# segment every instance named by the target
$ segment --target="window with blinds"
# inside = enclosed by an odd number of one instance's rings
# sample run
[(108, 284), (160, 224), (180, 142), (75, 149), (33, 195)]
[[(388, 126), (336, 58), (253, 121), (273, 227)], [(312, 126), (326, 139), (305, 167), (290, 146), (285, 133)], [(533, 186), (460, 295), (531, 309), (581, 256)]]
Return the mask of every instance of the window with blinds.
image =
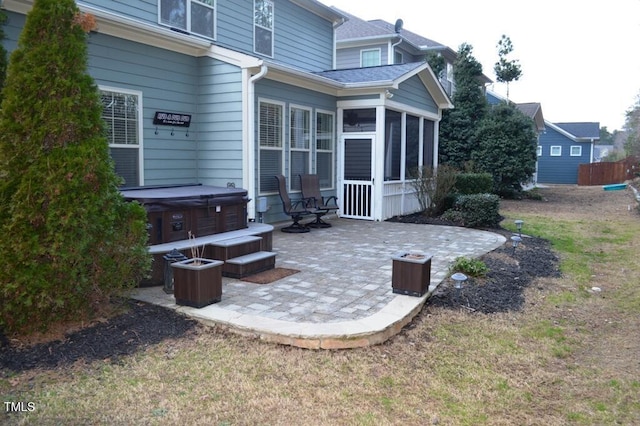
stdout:
[(106, 124), (107, 134), (111, 156), (114, 161), (116, 173), (125, 180), (122, 186), (138, 186), (142, 184), (140, 165), (141, 161), (141, 128), (140, 93), (105, 90), (100, 90), (103, 107), (102, 117)]
[(261, 101), (259, 105), (259, 130), (258, 128), (260, 153), (259, 154), (259, 183), (260, 193), (277, 193), (278, 187), (275, 175), (283, 174), (283, 105), (274, 103)]

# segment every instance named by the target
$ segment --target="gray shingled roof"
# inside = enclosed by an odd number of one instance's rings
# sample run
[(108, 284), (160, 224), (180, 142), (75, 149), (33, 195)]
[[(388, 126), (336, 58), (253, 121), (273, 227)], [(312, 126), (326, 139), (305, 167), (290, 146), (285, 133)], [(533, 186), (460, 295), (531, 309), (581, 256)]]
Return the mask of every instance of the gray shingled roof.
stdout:
[(358, 83), (394, 81), (403, 76), (425, 65), (423, 61), (416, 63), (412, 63), (359, 68), (332, 70), (312, 73), (341, 83)]
[[(403, 28), (400, 32), (400, 36), (409, 42), (417, 47), (430, 49), (437, 48), (445, 48), (447, 47), (437, 42), (419, 35)], [(395, 34), (395, 25), (388, 22), (380, 19), (368, 21), (368, 22), (385, 30), (389, 34)]]
[(600, 135), (600, 124), (597, 122), (569, 122), (565, 123), (552, 123), (556, 126), (569, 133), (577, 138), (588, 138), (599, 139)]
[(332, 6), (333, 9), (342, 14), (348, 17), (347, 21), (336, 28), (336, 37), (337, 41), (361, 38), (365, 38), (389, 35), (384, 29), (369, 23), (369, 22), (355, 16)]

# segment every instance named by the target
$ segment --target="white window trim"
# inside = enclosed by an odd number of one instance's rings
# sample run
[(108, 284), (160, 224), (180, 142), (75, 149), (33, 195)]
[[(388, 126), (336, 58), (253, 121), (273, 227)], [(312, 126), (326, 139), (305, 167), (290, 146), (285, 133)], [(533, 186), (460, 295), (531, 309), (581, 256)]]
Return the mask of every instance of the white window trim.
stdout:
[(363, 64), (363, 57), (364, 53), (371, 52), (377, 52), (378, 54), (378, 63), (375, 65), (367, 65), (366, 67), (376, 66), (380, 66), (382, 61), (381, 48), (373, 48), (371, 49), (364, 49), (360, 50), (360, 68), (365, 67)]
[[(276, 26), (275, 17), (275, 2), (272, 0), (264, 0), (270, 3), (273, 11), (272, 22), (272, 29), (266, 28), (256, 24), (255, 19), (255, 14), (256, 0), (254, 0), (253, 3), (252, 15), (253, 33), (253, 49), (254, 53), (264, 56), (272, 58), (275, 56), (275, 24)], [(263, 29), (271, 32), (271, 55), (266, 54), (258, 51), (257, 50), (255, 39), (256, 35), (256, 27), (259, 27)]]
[(208, 40), (217, 40), (217, 28), (218, 30), (217, 15), (218, 9), (217, 4), (217, 0), (214, 0), (213, 11), (214, 12), (213, 19), (214, 28), (213, 29), (213, 38), (199, 33), (193, 32), (191, 28), (191, 3), (195, 2), (207, 7), (212, 7), (197, 0), (185, 0), (187, 5), (186, 16), (186, 29), (178, 28), (166, 23), (162, 22), (162, 17), (161, 4), (162, 0), (158, 0), (158, 21), (159, 25), (170, 28), (175, 28), (178, 30), (187, 32), (188, 34), (204, 38)]
[(543, 147), (540, 145), (538, 145), (537, 148), (537, 156), (540, 157), (543, 155)]
[[(393, 64), (403, 64), (404, 62), (404, 56), (403, 52), (399, 51), (394, 49), (393, 56)], [(400, 61), (398, 63), (396, 60), (396, 55), (400, 55), (399, 56)]]
[[(557, 157), (562, 156), (562, 146), (550, 146), (550, 156), (553, 157)], [(554, 149), (557, 149), (557, 152), (554, 153)]]
[[(572, 145), (570, 148), (570, 156), (575, 157), (583, 156), (582, 155), (582, 146), (578, 145)], [(576, 154), (574, 154), (574, 149), (577, 149), (579, 152)]]
[[(316, 109), (314, 116), (314, 135), (313, 139), (314, 145), (314, 151), (315, 161), (312, 169), (317, 175), (317, 156), (318, 152), (325, 153), (330, 153), (332, 156), (330, 175), (331, 186), (326, 188), (320, 188), (323, 190), (331, 190), (335, 189), (335, 173), (336, 151), (337, 146), (336, 139), (336, 130), (337, 128), (336, 113), (328, 110)], [(318, 135), (317, 122), (317, 117), (319, 113), (331, 116), (333, 119), (333, 127), (331, 136), (332, 150), (318, 149), (317, 140)]]
[(126, 89), (110, 86), (98, 85), (98, 89), (101, 91), (106, 91), (131, 95), (134, 95), (138, 97), (138, 145), (124, 144), (109, 144), (109, 147), (135, 149), (132, 147), (137, 146), (139, 151), (138, 160), (138, 172), (139, 180), (138, 185), (143, 186), (145, 181), (144, 172), (144, 141), (143, 134), (144, 136), (143, 107), (143, 91)]
[[(281, 151), (281, 167), (280, 174), (286, 176), (284, 171), (285, 165), (285, 135), (286, 129), (285, 125), (287, 117), (286, 116), (286, 103), (266, 98), (258, 98), (258, 105), (256, 144), (259, 151), (264, 150)], [(281, 125), (282, 129), (281, 136), (280, 147), (276, 147), (260, 146), (260, 107), (261, 103), (266, 103), (280, 106), (282, 109), (282, 121)], [(260, 156), (258, 151), (258, 183), (257, 187), (259, 195), (270, 195), (277, 194), (277, 191), (273, 192), (261, 192), (261, 171)]]
[[(293, 180), (298, 176), (291, 176), (292, 164), (292, 152), (307, 152), (307, 162), (309, 173), (311, 173), (312, 168), (311, 157), (314, 139), (313, 137), (314, 133), (314, 127), (312, 121), (314, 116), (312, 108), (300, 105), (290, 104), (289, 107), (289, 111), (287, 123), (288, 123), (288, 136), (289, 166), (288, 170), (289, 178), (288, 190), (291, 192), (299, 192), (301, 191), (292, 189)], [(308, 148), (293, 148), (292, 141), (293, 134), (291, 126), (292, 111), (295, 109), (309, 112), (308, 133)]]

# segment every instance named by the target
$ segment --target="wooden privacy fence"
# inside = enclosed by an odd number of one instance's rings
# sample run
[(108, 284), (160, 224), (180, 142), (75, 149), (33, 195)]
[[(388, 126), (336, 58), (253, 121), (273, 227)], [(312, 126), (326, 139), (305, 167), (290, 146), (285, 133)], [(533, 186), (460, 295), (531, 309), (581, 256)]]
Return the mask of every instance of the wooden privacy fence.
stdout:
[(639, 159), (638, 157), (631, 156), (616, 162), (604, 162), (579, 165), (578, 174), (578, 185), (584, 186), (593, 185), (602, 185), (622, 183), (628, 180), (633, 179), (640, 170)]

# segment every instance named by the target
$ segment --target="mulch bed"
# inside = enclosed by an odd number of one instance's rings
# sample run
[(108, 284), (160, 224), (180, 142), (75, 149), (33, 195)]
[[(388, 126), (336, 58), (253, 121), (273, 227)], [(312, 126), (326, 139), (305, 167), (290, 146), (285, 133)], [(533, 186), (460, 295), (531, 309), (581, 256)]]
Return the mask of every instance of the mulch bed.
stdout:
[(8, 377), (9, 371), (18, 372), (37, 368), (52, 369), (71, 365), (78, 361), (88, 362), (109, 359), (116, 363), (120, 357), (130, 355), (144, 348), (158, 343), (169, 338), (184, 337), (196, 328), (198, 322), (167, 308), (130, 300), (126, 312), (67, 335), (61, 340), (27, 346), (13, 342), (0, 348), (0, 377)]

